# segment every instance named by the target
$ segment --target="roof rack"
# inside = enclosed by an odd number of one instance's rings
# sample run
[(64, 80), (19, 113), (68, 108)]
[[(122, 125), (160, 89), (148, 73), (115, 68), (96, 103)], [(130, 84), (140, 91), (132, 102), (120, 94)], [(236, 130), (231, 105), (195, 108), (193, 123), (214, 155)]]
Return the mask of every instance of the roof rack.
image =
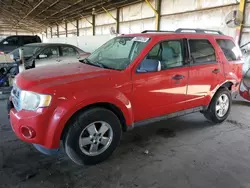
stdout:
[(186, 28), (180, 28), (174, 31), (160, 30), (159, 31), (155, 30), (147, 30), (140, 32), (143, 33), (160, 33), (158, 32), (167, 33), (165, 32), (170, 33), (195, 33), (210, 34), (215, 34), (224, 35), (221, 31), (213, 30), (206, 29), (202, 29)]
[(223, 35), (224, 34), (220, 31), (214, 30), (205, 29), (201, 29), (185, 28), (180, 28), (176, 30), (175, 33), (196, 33), (215, 34)]
[(142, 33), (147, 33), (160, 32), (172, 32), (173, 33), (175, 31), (170, 31), (164, 30), (166, 31), (162, 30), (158, 30), (160, 31), (154, 30), (146, 30), (141, 32)]

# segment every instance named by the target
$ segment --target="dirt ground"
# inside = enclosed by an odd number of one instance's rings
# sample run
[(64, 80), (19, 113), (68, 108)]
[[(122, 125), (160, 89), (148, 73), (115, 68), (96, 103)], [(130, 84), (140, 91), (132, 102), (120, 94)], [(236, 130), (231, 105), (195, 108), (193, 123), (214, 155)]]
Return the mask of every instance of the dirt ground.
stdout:
[(3, 188), (108, 188), (170, 188), (174, 187), (179, 188), (213, 188), (217, 187), (228, 188), (250, 188), (250, 103), (239, 100), (234, 101), (231, 114), (228, 120), (222, 124), (218, 125), (214, 125), (210, 123), (199, 113), (194, 114), (183, 117), (161, 122), (143, 127), (124, 134), (121, 144), (113, 155), (107, 161), (95, 166), (77, 166), (64, 155), (63, 151), (58, 155), (53, 157), (44, 155), (35, 150), (32, 145), (23, 142), (16, 138), (10, 127), (6, 114), (4, 101), (0, 101), (0, 187)]

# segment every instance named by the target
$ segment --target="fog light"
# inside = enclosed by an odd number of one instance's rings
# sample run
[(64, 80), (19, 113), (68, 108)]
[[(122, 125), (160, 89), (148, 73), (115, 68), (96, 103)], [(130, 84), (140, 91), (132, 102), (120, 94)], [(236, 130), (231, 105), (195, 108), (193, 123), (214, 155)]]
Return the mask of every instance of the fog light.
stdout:
[(21, 132), (22, 136), (28, 139), (31, 139), (35, 137), (36, 135), (35, 131), (31, 128), (26, 126), (22, 126), (21, 128)]

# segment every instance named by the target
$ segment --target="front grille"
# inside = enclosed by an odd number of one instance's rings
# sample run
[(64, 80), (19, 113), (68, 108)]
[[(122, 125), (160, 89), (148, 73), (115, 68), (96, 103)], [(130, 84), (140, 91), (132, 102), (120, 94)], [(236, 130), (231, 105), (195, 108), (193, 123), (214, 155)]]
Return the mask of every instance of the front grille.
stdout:
[(12, 102), (16, 110), (19, 111), (21, 110), (21, 106), (20, 103), (21, 105), (20, 99), (21, 101), (21, 90), (14, 84), (13, 83), (13, 88), (11, 92)]

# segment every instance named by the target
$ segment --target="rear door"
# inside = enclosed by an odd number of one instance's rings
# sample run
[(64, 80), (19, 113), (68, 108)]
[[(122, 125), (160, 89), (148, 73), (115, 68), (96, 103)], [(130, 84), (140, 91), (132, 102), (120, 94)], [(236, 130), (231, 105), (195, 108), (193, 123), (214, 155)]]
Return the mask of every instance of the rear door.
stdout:
[(60, 55), (59, 62), (62, 63), (74, 63), (79, 61), (80, 56), (78, 52), (73, 46), (67, 45), (63, 45), (61, 46), (60, 47)]
[(189, 76), (187, 92), (187, 98), (190, 102), (186, 104), (190, 107), (195, 107), (203, 105), (208, 105), (215, 91), (217, 86), (224, 77), (223, 72), (223, 67), (221, 67), (221, 63), (216, 49), (218, 48), (215, 41), (212, 37), (210, 38), (197, 38), (197, 36), (193, 36), (188, 38), (190, 57), (190, 61)]

